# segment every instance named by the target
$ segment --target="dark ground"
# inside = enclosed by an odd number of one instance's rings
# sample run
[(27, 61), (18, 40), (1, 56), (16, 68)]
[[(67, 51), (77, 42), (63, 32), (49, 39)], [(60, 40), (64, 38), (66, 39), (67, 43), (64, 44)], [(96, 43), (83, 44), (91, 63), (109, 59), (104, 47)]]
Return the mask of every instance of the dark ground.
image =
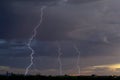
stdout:
[(93, 76), (95, 75), (89, 76), (43, 76), (39, 75), (33, 76), (29, 75), (29, 76), (20, 75), (16, 75), (12, 74), (13, 75), (0, 75), (0, 80), (120, 80), (120, 76)]

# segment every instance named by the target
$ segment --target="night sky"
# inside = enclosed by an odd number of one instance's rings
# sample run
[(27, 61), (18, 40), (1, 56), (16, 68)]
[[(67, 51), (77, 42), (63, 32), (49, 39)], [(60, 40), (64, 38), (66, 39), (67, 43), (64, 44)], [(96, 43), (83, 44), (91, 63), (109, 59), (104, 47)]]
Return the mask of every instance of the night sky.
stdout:
[(120, 0), (1, 0), (0, 3), (0, 74), (6, 73), (6, 71), (17, 73), (25, 73), (25, 69), (30, 63), (30, 55), (31, 51), (28, 48), (26, 44), (28, 43), (29, 39), (33, 33), (33, 30), (37, 24), (39, 24), (40, 17), (41, 11), (40, 11), (42, 6), (48, 6), (44, 10), (43, 21), (41, 25), (38, 29), (36, 38), (32, 42), (31, 47), (35, 50), (34, 59), (34, 65), (30, 69), (29, 74), (34, 74), (55, 75), (59, 75), (59, 71), (58, 54), (58, 50), (56, 42), (60, 43), (62, 55), (61, 58), (62, 62), (63, 74), (78, 75), (77, 62), (77, 58), (78, 54), (73, 45), (76, 45), (80, 52), (80, 62), (79, 60), (80, 67), (80, 71), (81, 75), (89, 75), (93, 74), (102, 75), (120, 75)]

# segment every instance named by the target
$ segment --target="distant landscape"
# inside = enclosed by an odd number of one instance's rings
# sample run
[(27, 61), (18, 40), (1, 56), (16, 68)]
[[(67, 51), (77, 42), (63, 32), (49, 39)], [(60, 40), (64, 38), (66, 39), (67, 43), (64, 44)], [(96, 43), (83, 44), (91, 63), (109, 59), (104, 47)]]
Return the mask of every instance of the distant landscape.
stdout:
[(94, 75), (88, 76), (70, 76), (66, 75), (62, 76), (51, 76), (37, 75), (26, 75), (28, 76), (13, 74), (8, 74), (4, 75), (0, 75), (0, 80), (120, 80), (120, 76), (98, 76)]

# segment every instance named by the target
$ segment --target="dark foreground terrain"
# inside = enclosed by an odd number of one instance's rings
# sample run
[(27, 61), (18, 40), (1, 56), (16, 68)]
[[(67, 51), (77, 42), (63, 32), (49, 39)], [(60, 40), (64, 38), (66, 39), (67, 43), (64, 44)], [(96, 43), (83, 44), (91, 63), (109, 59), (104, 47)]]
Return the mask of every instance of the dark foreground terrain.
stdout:
[(0, 75), (0, 80), (120, 80), (120, 77), (118, 76), (42, 76), (40, 75), (32, 76), (28, 75), (30, 76), (18, 75)]

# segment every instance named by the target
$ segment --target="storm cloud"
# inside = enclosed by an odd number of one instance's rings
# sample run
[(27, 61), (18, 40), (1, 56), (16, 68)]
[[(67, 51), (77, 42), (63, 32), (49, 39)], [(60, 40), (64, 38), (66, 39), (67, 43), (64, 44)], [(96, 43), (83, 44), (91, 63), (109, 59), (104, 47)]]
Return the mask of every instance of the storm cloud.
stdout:
[[(119, 6), (120, 2), (119, 0), (68, 0), (15, 0), (8, 1), (10, 0), (6, 0), (2, 1), (2, 0), (0, 2), (0, 56), (1, 66), (17, 68), (24, 68), (29, 63), (29, 59), (30, 51), (27, 46), (28, 40), (33, 33), (33, 30), (35, 26), (39, 23), (41, 11), (40, 10), (42, 6), (46, 6), (48, 7), (44, 10), (43, 21), (43, 22), (40, 27), (37, 31), (38, 32), (36, 37), (33, 41), (31, 45), (32, 47), (35, 51), (35, 63), (36, 67), (40, 70), (44, 70), (42, 71), (47, 73), (44, 74), (49, 74), (51, 70), (52, 71), (56, 73), (58, 71), (57, 68), (58, 67), (57, 62), (58, 50), (56, 42), (58, 42), (61, 46), (61, 51), (63, 54), (62, 56), (63, 64), (65, 72), (75, 72), (76, 67), (72, 66), (75, 65), (77, 56), (78, 54), (73, 47), (74, 43), (77, 46), (80, 51), (80, 55), (81, 65), (84, 74), (84, 67), (86, 68), (98, 65), (113, 64), (117, 61), (117, 63), (119, 62), (120, 42), (120, 22), (119, 18), (120, 14)], [(97, 74), (98, 70), (97, 68), (94, 72)], [(45, 59), (45, 63), (41, 62)], [(75, 68), (74, 69), (70, 71), (71, 68)], [(115, 59), (117, 55), (117, 60), (115, 60)], [(114, 60), (110, 59), (114, 57)], [(52, 65), (51, 62), (55, 62)]]
[[(111, 49), (113, 49), (119, 46), (119, 39), (120, 41), (119, 34), (119, 23), (118, 18), (115, 17), (120, 15), (118, 13), (114, 13), (115, 10), (116, 12), (119, 8), (113, 4), (116, 4), (111, 1), (113, 0), (111, 0), (106, 3), (104, 0), (100, 1), (96, 1), (92, 3), (87, 3), (88, 2), (90, 1), (86, 0), (82, 1), (82, 0), (67, 0), (64, 2), (78, 3), (82, 3), (78, 5), (56, 6), (48, 7), (48, 8), (44, 10), (43, 22), (41, 26), (38, 30), (38, 33), (35, 39), (37, 44), (33, 46), (40, 55), (47, 56), (51, 55), (55, 55), (57, 49), (55, 48), (56, 46), (53, 42), (57, 41), (61, 41), (65, 42), (60, 44), (71, 45), (70, 49), (68, 46), (64, 48), (65, 46), (64, 45), (62, 49), (67, 49), (62, 51), (66, 53), (67, 53), (66, 56), (70, 56), (74, 53), (74, 49), (72, 49), (72, 45), (74, 45), (71, 43), (76, 43), (81, 51), (82, 56), (83, 55), (92, 55), (90, 54), (97, 55), (103, 53), (101, 54), (106, 54), (108, 55), (112, 53)], [(30, 5), (35, 3), (37, 3), (35, 1), (31, 2), (26, 0), (25, 2), (23, 1), (16, 0), (15, 2), (14, 0), (10, 2), (4, 2), (4, 4), (2, 4), (0, 8), (1, 12), (1, 19), (0, 26), (1, 24), (0, 34), (1, 32), (0, 38), (9, 42), (3, 45), (5, 46), (1, 46), (1, 49), (4, 48), (8, 49), (10, 45), (11, 46), (13, 50), (14, 49), (12, 53), (13, 53), (15, 49), (17, 52), (22, 53), (18, 56), (24, 56), (25, 53), (29, 53), (26, 48), (25, 44), (33, 32), (33, 28), (38, 24), (40, 16), (40, 9), (42, 5)], [(11, 45), (9, 43), (12, 39), (14, 41), (13, 42), (18, 40), (19, 42), (20, 40), (25, 43), (22, 47), (20, 45)], [(52, 49), (48, 48), (48, 52), (44, 51), (44, 47), (43, 46), (44, 45), (52, 47), (53, 45), (54, 44), (54, 47)], [(51, 1), (47, 0), (40, 0), (38, 1), (42, 3), (46, 2), (48, 3)], [(56, 2), (56, 0), (52, 0), (51, 2)], [(43, 48), (42, 51), (38, 48)], [(23, 50), (19, 52), (20, 49), (25, 49)], [(43, 42), (43, 45), (42, 44), (41, 46), (41, 42)], [(116, 0), (116, 2), (118, 2), (119, 3), (120, 2)], [(85, 2), (86, 4), (81, 4)], [(69, 44), (68, 40), (69, 41), (71, 42)], [(20, 48), (19, 50), (17, 49)], [(10, 52), (12, 51), (7, 51)]]

